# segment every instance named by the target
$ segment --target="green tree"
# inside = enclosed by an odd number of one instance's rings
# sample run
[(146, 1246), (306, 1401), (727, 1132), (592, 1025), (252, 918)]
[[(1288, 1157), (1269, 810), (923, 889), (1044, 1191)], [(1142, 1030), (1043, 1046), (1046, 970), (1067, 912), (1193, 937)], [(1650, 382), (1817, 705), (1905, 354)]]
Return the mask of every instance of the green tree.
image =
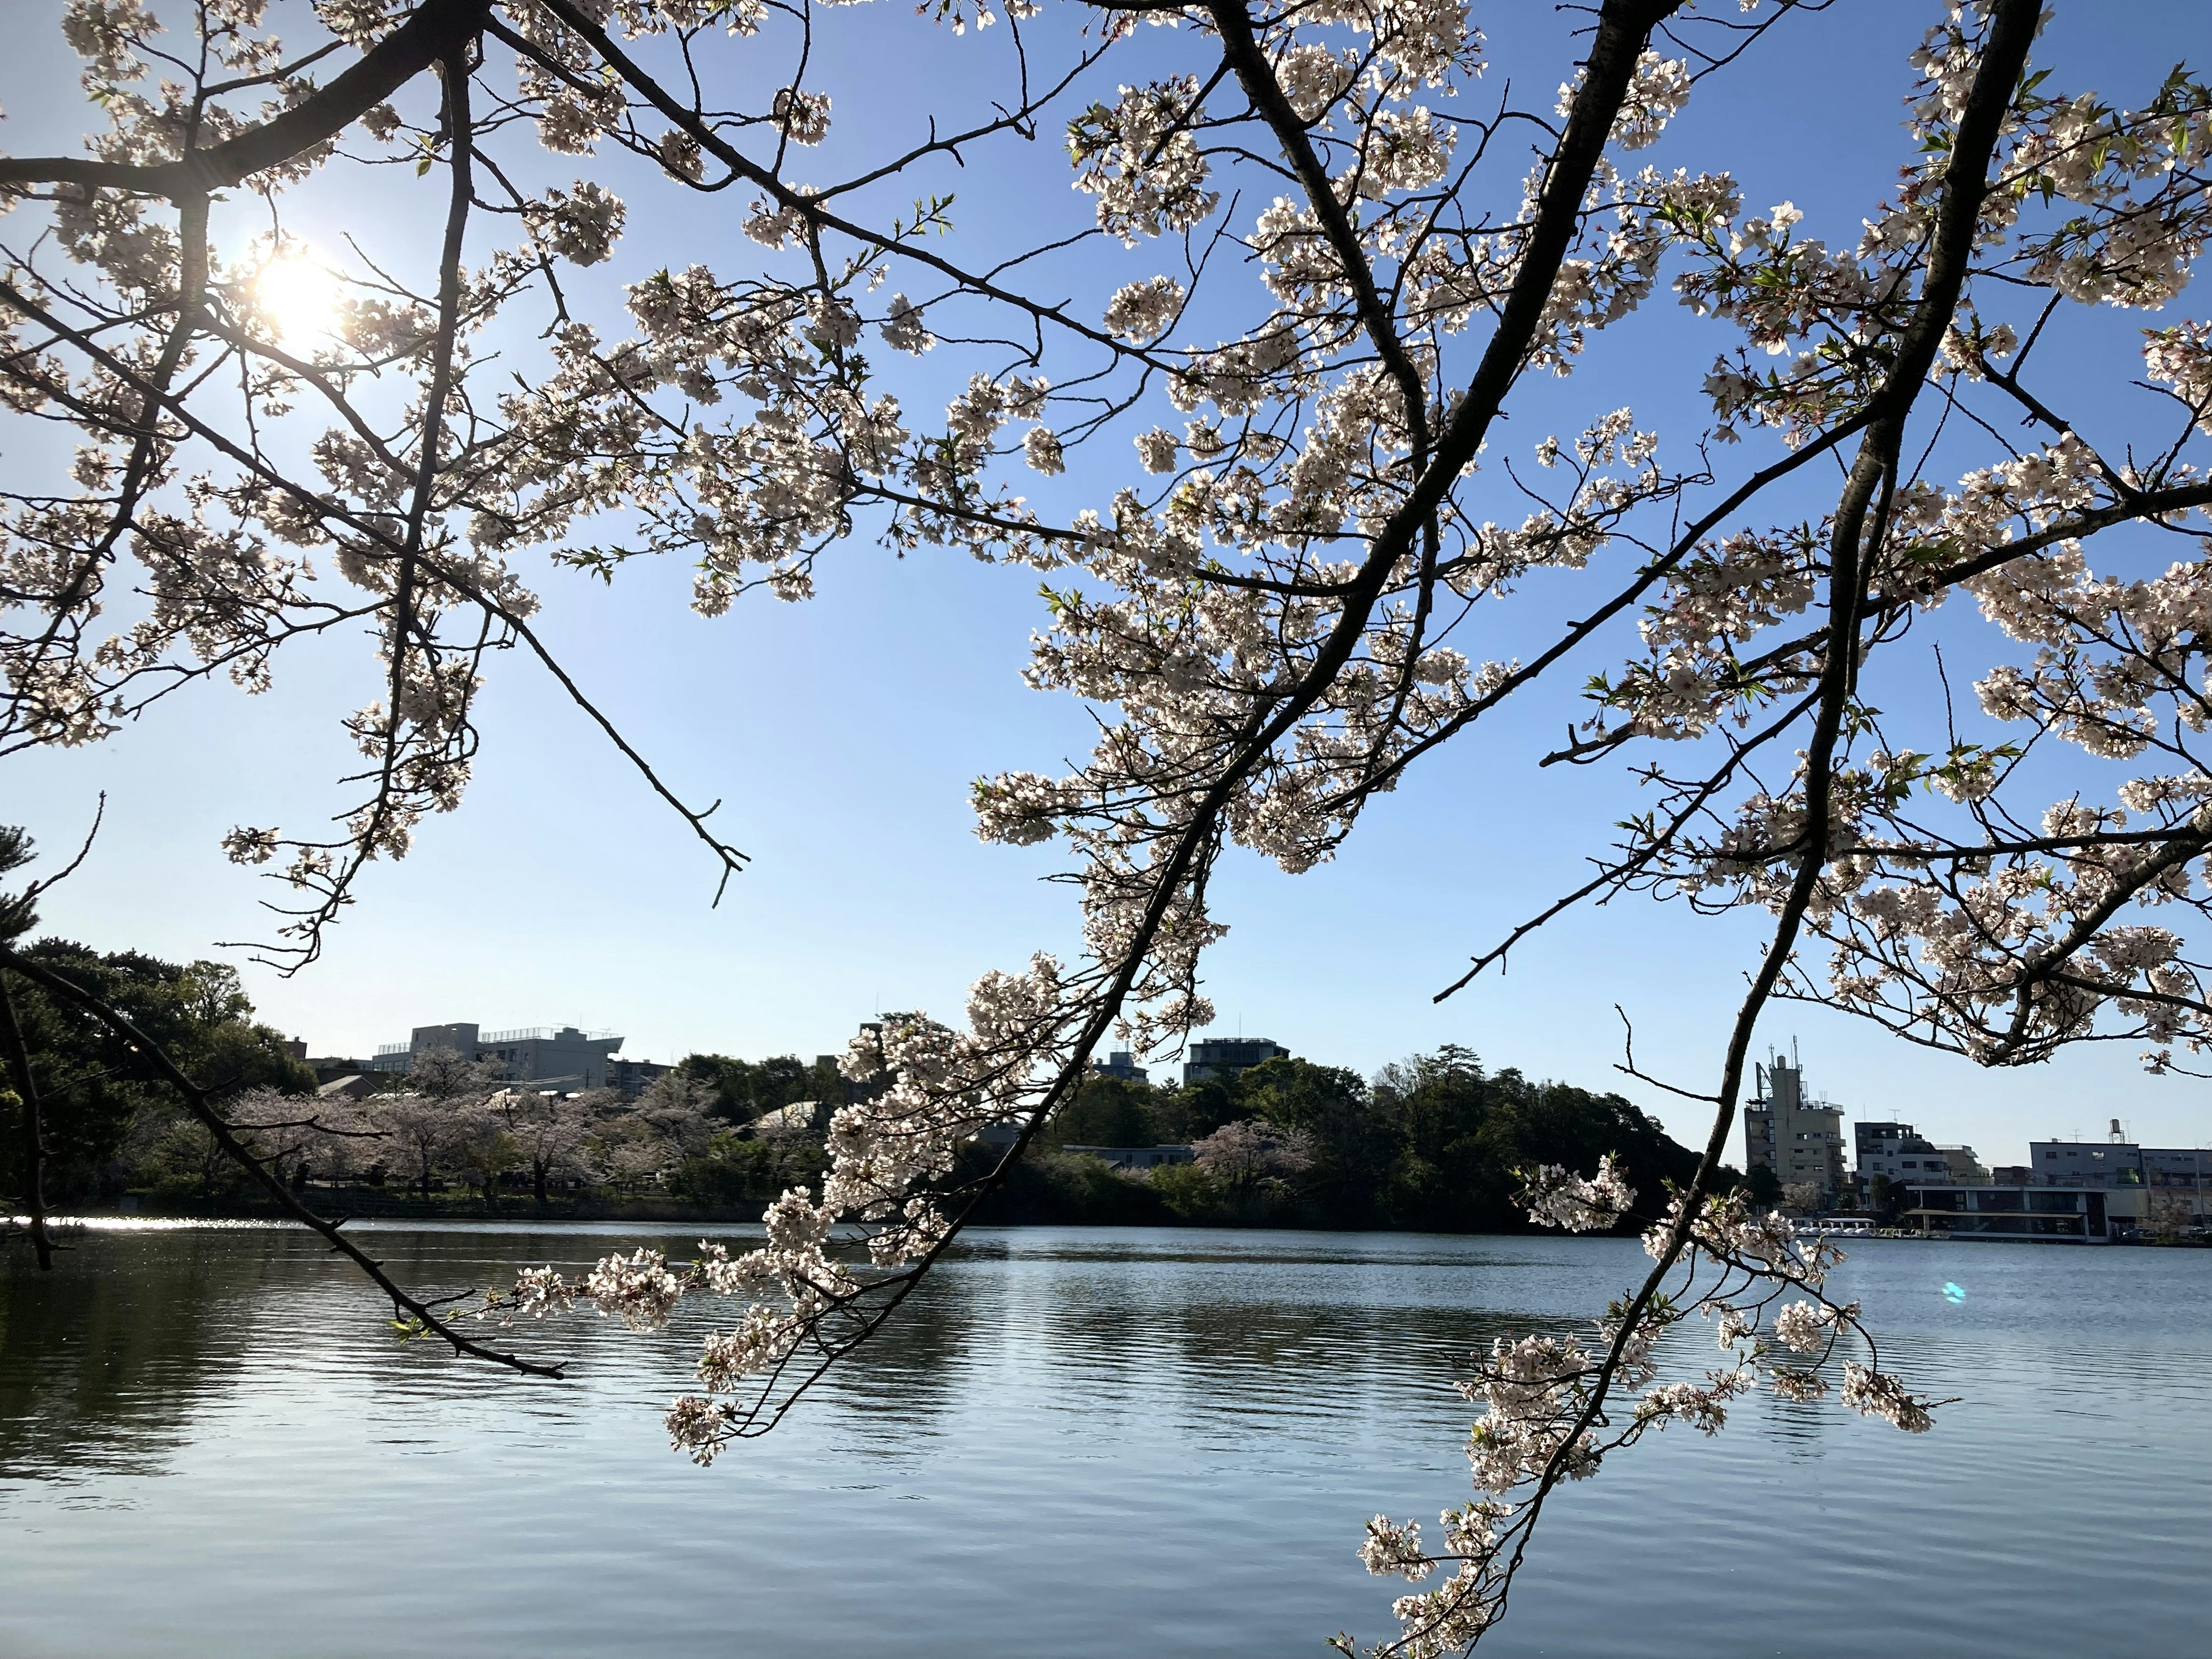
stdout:
[(1377, 1113), (1395, 1129), (1398, 1146), (1378, 1195), (1380, 1218), (1390, 1224), (1472, 1231), (1518, 1231), (1528, 1224), (1515, 1202), (1522, 1170), (1540, 1164), (1560, 1164), (1588, 1175), (1607, 1152), (1615, 1155), (1646, 1214), (1662, 1209), (1667, 1182), (1686, 1181), (1696, 1167), (1697, 1155), (1673, 1141), (1656, 1121), (1618, 1094), (1596, 1094), (1561, 1083), (1533, 1083), (1514, 1069), (1490, 1075), (1472, 1052), (1451, 1045), (1384, 1069), (1373, 1090)]
[[(113, 1195), (131, 1175), (124, 1156), (131, 1145), (151, 1149), (183, 1115), (150, 1061), (88, 1015), (17, 976), (9, 986), (40, 1104), (47, 1164), (44, 1186), (48, 1200)], [(75, 942), (46, 938), (23, 948), (22, 955), (118, 1006), (190, 1074), (224, 1099), (258, 1088), (312, 1095), (314, 1075), (285, 1053), (280, 1034), (256, 1021), (234, 968), (204, 960), (179, 965), (136, 951), (102, 953)], [(24, 1170), (20, 1104), (11, 1097), (0, 1109), (0, 1178), (11, 1194), (21, 1191)]]
[(671, 1187), (677, 1195), (704, 1204), (772, 1199), (790, 1187), (816, 1183), (829, 1164), (827, 1154), (820, 1142), (797, 1133), (757, 1139), (726, 1130), (716, 1135), (706, 1153), (684, 1159), (672, 1176)]
[[(1886, 1174), (1878, 1173), (1870, 1179), (1869, 1192), (1869, 1206), (1885, 1219), (1893, 1220), (1899, 1211), (1907, 1206), (1910, 1198), (1909, 1191), (1902, 1184)], [(1771, 1170), (1762, 1170), (1766, 1174), (1771, 1178)]]
[(1159, 1111), (1165, 1139), (1176, 1143), (1190, 1143), (1205, 1138), (1226, 1124), (1253, 1115), (1241, 1102), (1239, 1077), (1207, 1076), (1176, 1088), (1160, 1091)]
[(1310, 1139), (1313, 1160), (1298, 1182), (1310, 1218), (1327, 1225), (1370, 1225), (1376, 1218), (1379, 1194), (1396, 1148), (1389, 1125), (1376, 1111), (1367, 1081), (1348, 1068), (1325, 1066), (1297, 1058), (1277, 1058), (1243, 1073), (1236, 1082), (1239, 1102), (1253, 1115), (1282, 1128), (1301, 1132)]
[(1085, 1079), (1073, 1098), (1054, 1113), (1044, 1133), (1048, 1146), (1085, 1146), (1117, 1147), (1149, 1146), (1163, 1143), (1168, 1138), (1157, 1091), (1146, 1085), (1127, 1079), (1094, 1075)]
[(768, 1112), (801, 1100), (845, 1101), (848, 1085), (830, 1056), (807, 1062), (791, 1054), (755, 1062), (725, 1055), (700, 1053), (689, 1055), (674, 1068), (681, 1077), (710, 1086), (715, 1094), (709, 1115), (735, 1124), (748, 1123)]

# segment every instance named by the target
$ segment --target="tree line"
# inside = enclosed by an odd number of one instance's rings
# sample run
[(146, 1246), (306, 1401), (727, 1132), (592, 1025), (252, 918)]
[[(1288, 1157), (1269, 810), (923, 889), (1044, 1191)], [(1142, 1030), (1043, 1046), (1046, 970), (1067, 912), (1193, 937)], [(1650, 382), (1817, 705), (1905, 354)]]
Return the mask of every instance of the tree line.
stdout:
[[(1638, 1191), (1655, 1200), (1668, 1183), (1686, 1181), (1698, 1159), (1626, 1097), (1487, 1067), (1474, 1052), (1449, 1044), (1383, 1067), (1372, 1077), (1298, 1058), (1277, 1058), (1243, 1072), (1167, 1088), (1095, 1075), (1046, 1127), (1044, 1152), (1024, 1162), (994, 1207), (1001, 1218), (1127, 1220), (1479, 1232), (1522, 1231), (1528, 1224), (1513, 1201), (1524, 1169), (1551, 1163), (1588, 1173), (1609, 1152)], [(1141, 1146), (1190, 1144), (1194, 1161), (1122, 1173), (1073, 1148)]]
[[(314, 1074), (287, 1054), (281, 1034), (258, 1021), (233, 968), (208, 961), (181, 964), (48, 938), (25, 953), (117, 1004), (195, 1075), (217, 1081), (228, 1115), (295, 1188), (368, 1185), (431, 1203), (521, 1200), (548, 1212), (581, 1189), (726, 1206), (760, 1200), (817, 1177), (827, 1164), (823, 1127), (854, 1091), (831, 1060), (692, 1054), (633, 1099), (605, 1089), (560, 1097), (509, 1084), (474, 1058), (434, 1052), (362, 1099), (317, 1098)], [(1350, 1069), (1291, 1058), (1171, 1087), (1093, 1075), (1045, 1126), (1040, 1146), (992, 1205), (1000, 1221), (1222, 1224), (1493, 1231), (1523, 1225), (1511, 1201), (1522, 1168), (1549, 1163), (1586, 1171), (1611, 1152), (1640, 1193), (1687, 1178), (1696, 1158), (1626, 1098), (1487, 1067), (1471, 1052), (1449, 1045), (1364, 1076)], [(144, 1056), (80, 1012), (27, 985), (15, 994), (27, 1054), (43, 1106), (48, 1199), (82, 1205), (124, 1199), (221, 1206), (252, 1197), (242, 1173), (174, 1101)], [(1078, 1149), (1191, 1146), (1192, 1161), (1131, 1171)], [(0, 1091), (8, 1182), (20, 1188), (19, 1096)], [(963, 1157), (954, 1180), (977, 1174), (993, 1150), (979, 1144)]]
[[(206, 960), (179, 964), (135, 951), (103, 953), (81, 944), (48, 937), (22, 947), (22, 955), (115, 1006), (220, 1101), (225, 1115), (290, 1186), (368, 1185), (432, 1200), (528, 1194), (541, 1210), (578, 1187), (714, 1200), (764, 1197), (817, 1174), (823, 1161), (817, 1140), (754, 1134), (754, 1122), (821, 1083), (823, 1069), (787, 1056), (757, 1064), (696, 1055), (634, 1099), (606, 1089), (560, 1097), (503, 1082), (494, 1067), (452, 1053), (432, 1053), (363, 1099), (318, 1098), (316, 1075), (289, 1054), (282, 1034), (258, 1019), (234, 967)], [(178, 1101), (151, 1059), (79, 1008), (20, 978), (10, 988), (29, 1082), (40, 1103), (46, 1199), (76, 1206), (111, 1205), (123, 1199), (221, 1208), (257, 1200), (252, 1182)], [(22, 1082), (12, 1062), (0, 1091), (0, 1184), (13, 1200), (27, 1189)]]

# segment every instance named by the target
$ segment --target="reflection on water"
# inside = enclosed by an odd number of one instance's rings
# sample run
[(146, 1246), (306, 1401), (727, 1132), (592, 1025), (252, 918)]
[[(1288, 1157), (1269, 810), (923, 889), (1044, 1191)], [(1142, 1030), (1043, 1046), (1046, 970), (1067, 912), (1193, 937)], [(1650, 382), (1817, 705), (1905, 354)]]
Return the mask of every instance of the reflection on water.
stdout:
[[(518, 1380), (393, 1341), (372, 1291), (310, 1238), (283, 1229), (94, 1231), (52, 1276), (0, 1267), (0, 1653), (13, 1656), (612, 1656), (896, 1652), (915, 1659), (1315, 1655), (1334, 1631), (1381, 1634), (1389, 1592), (1352, 1559), (1366, 1515), (1428, 1515), (1464, 1496), (1467, 1407), (1449, 1386), (1466, 1354), (1497, 1336), (1577, 1322), (1632, 1280), (1644, 1259), (1632, 1242), (1032, 1229), (980, 1236), (947, 1262), (879, 1338), (774, 1435), (702, 1471), (667, 1453), (657, 1420), (706, 1327), (698, 1318), (643, 1340), (588, 1316), (520, 1334), (571, 1364), (567, 1382)], [(1959, 1399), (1932, 1436), (1909, 1437), (1824, 1405), (1752, 1402), (1717, 1441), (1674, 1431), (1559, 1498), (1495, 1654), (1688, 1656), (2197, 1652), (2211, 1607), (2205, 1411), (2212, 1255), (1868, 1241), (1841, 1275), (1909, 1379)], [(542, 1260), (574, 1267), (649, 1237), (617, 1224), (554, 1231), (456, 1224), (373, 1229), (375, 1252), (411, 1284), (463, 1291)], [(1686, 1361), (1714, 1352), (1693, 1329), (1674, 1339)]]

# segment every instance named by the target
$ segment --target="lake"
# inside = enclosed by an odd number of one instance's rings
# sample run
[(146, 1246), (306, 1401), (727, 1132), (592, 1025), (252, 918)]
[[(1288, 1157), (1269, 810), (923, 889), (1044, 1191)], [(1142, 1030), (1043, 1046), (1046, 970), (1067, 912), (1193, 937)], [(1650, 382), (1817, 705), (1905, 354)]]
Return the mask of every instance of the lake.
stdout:
[[(667, 1450), (659, 1412), (686, 1383), (700, 1325), (641, 1338), (590, 1315), (514, 1334), (572, 1364), (568, 1382), (525, 1381), (394, 1340), (372, 1290), (306, 1235), (268, 1225), (98, 1228), (46, 1276), (16, 1248), (0, 1261), (0, 1651), (11, 1659), (204, 1656), (235, 1659), (895, 1655), (902, 1659), (1323, 1659), (1328, 1636), (1383, 1637), (1394, 1581), (1369, 1579), (1353, 1559), (1368, 1515), (1432, 1517), (1469, 1495), (1455, 1375), (1493, 1336), (1580, 1324), (1642, 1270), (1632, 1240), (1036, 1228), (973, 1233), (889, 1328), (773, 1434), (701, 1469)], [(1893, 1370), (1960, 1401), (1917, 1437), (1825, 1404), (1750, 1401), (1716, 1440), (1673, 1428), (1555, 1498), (1491, 1656), (2176, 1655), (2203, 1651), (2212, 1613), (2212, 1252), (1857, 1241), (1836, 1282), (1863, 1302)], [(406, 1282), (463, 1290), (544, 1261), (570, 1267), (643, 1241), (688, 1254), (694, 1238), (621, 1223), (548, 1229), (458, 1223), (361, 1227)], [(1701, 1368), (1717, 1355), (1701, 1328), (1669, 1339)]]

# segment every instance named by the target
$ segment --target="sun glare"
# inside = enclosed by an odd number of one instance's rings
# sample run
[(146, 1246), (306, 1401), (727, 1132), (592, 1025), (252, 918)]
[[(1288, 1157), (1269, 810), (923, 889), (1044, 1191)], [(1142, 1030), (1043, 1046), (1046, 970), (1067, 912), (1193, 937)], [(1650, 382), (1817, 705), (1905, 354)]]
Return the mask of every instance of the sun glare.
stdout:
[(289, 248), (264, 263), (253, 279), (257, 302), (276, 340), (296, 347), (329, 332), (335, 320), (339, 289), (337, 277), (301, 249)]

